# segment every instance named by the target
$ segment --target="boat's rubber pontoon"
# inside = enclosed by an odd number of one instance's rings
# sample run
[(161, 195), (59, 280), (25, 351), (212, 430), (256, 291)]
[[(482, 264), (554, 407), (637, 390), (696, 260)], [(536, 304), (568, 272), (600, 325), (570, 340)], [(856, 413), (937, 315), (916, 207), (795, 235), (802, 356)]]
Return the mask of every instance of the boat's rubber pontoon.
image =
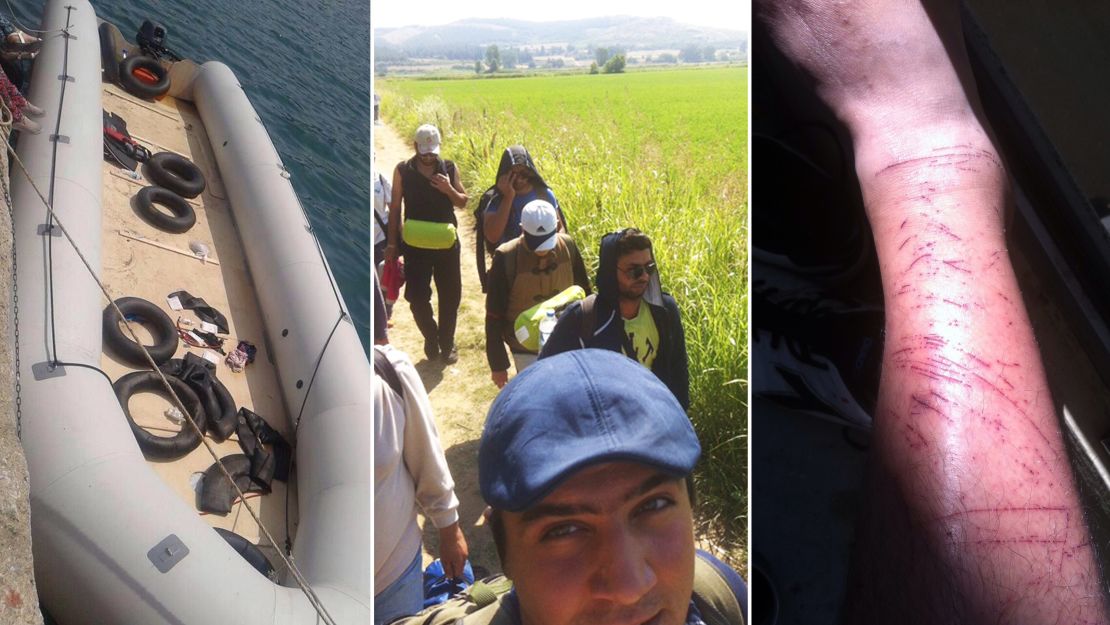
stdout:
[[(31, 181), (52, 201), (56, 215), (113, 296), (141, 296), (164, 307), (167, 292), (192, 287), (228, 315), (233, 337), (254, 338), (260, 347), (257, 362), (237, 376), (221, 366), (219, 376), (239, 402), (264, 415), (296, 445), (295, 562), (330, 615), (339, 623), (368, 623), (373, 598), (371, 544), (371, 407), (366, 387), (371, 374), (367, 359), (318, 245), (268, 134), (230, 69), (215, 62), (173, 71), (176, 98), (154, 104), (141, 103), (102, 81), (97, 18), (88, 2), (48, 1), (43, 21), (44, 38), (29, 96), (47, 111), (41, 134), (20, 137), (19, 155), (31, 175), (28, 181), (17, 165), (11, 173), (17, 260), (21, 427), (31, 480), (32, 534), (37, 581), (45, 609), (61, 623), (317, 623), (319, 614), (286, 571), (282, 585), (267, 579), (231, 548), (205, 519), (227, 524), (240, 521), (198, 516), (186, 476), (212, 464), (203, 446), (189, 455), (181, 468), (144, 459), (102, 368), (113, 381), (130, 369), (102, 353), (101, 314), (107, 302), (70, 243), (55, 228)], [(102, 160), (102, 107), (154, 111), (172, 125), (168, 147), (193, 158), (209, 178), (209, 190), (197, 200), (198, 226), (186, 234), (161, 233), (144, 225), (127, 201), (140, 187)], [(263, 523), (277, 523), (276, 540), (285, 538), (283, 498), (261, 504)], [(175, 254), (197, 237), (213, 247), (218, 265)], [(238, 451), (233, 440), (218, 446), (220, 456)]]

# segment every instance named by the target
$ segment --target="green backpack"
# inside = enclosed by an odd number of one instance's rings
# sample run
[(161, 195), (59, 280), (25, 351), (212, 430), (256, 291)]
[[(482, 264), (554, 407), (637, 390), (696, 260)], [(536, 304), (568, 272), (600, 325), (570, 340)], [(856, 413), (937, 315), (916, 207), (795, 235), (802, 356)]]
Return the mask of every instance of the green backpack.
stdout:
[[(520, 625), (513, 620), (511, 612), (503, 607), (502, 599), (512, 588), (512, 582), (502, 574), (477, 581), (466, 591), (439, 605), (428, 608), (418, 614), (393, 620), (389, 625)], [(728, 583), (715, 566), (698, 554), (695, 563), (693, 599), (707, 625), (743, 625), (744, 621), (740, 605)]]

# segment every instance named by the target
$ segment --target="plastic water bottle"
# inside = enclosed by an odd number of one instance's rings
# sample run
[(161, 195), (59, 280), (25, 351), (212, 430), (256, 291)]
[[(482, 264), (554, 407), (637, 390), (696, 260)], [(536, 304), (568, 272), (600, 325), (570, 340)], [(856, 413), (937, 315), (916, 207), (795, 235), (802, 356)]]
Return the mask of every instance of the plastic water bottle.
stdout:
[(540, 322), (538, 327), (539, 331), (539, 345), (541, 350), (555, 328), (557, 321), (553, 310), (547, 310), (545, 316)]

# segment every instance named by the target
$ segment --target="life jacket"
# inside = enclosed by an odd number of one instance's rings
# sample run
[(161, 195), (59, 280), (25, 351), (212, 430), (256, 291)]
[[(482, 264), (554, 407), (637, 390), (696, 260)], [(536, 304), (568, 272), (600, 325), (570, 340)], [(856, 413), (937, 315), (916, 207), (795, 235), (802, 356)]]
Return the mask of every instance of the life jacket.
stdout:
[[(458, 595), (442, 604), (426, 609), (415, 615), (396, 619), (389, 625), (520, 625), (506, 604), (505, 599), (512, 587), (511, 581), (501, 574), (475, 582), (464, 594)], [(733, 590), (719, 570), (699, 553), (695, 559), (693, 600), (707, 625), (743, 625), (744, 620), (742, 608)]]

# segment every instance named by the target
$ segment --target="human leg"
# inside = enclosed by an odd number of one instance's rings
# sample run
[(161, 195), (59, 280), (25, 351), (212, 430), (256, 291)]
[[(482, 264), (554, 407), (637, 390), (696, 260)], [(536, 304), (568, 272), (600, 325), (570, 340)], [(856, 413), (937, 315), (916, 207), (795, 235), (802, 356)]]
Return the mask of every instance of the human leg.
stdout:
[(374, 625), (384, 625), (399, 617), (415, 614), (423, 608), (422, 554), (418, 551), (414, 559), (402, 575), (374, 598)]
[(426, 357), (430, 360), (438, 357), (438, 330), (431, 303), (431, 285), (436, 251), (410, 247), (406, 245), (404, 249), (405, 267), (405, 298), (409, 303), (414, 320), (425, 341), (424, 349)]
[(461, 278), (460, 247), (457, 242), (452, 248), (439, 251), (434, 273), (438, 304), (439, 325), (437, 338), (439, 347), (445, 358), (455, 347), (455, 339), (458, 311), (461, 301)]
[(983, 124), (962, 42), (957, 3), (944, 1), (881, 0), (849, 5), (821, 0), (763, 1), (756, 8), (786, 53), (813, 77), (818, 92), (852, 133), (858, 175), (879, 258), (886, 308), (886, 339), (866, 504), (862, 511), (853, 576), (846, 612), (848, 622), (1107, 623), (1106, 603), (1040, 358), (1006, 249), (1002, 215), (1009, 199), (1007, 174)]

